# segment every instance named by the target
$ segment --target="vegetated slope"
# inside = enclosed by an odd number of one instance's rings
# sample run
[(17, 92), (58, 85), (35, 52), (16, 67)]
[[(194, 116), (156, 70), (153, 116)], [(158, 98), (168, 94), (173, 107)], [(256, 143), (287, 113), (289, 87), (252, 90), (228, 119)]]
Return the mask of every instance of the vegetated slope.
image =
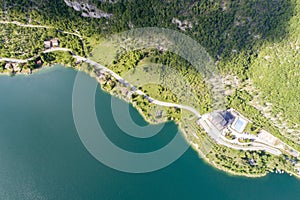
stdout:
[(252, 53), (254, 45), (262, 44), (262, 40), (274, 41), (278, 41), (286, 36), (285, 30), (289, 20), (293, 14), (294, 4), (292, 1), (279, 0), (275, 1), (269, 0), (212, 0), (178, 0), (172, 1), (162, 0), (143, 0), (135, 1), (121, 0), (114, 4), (104, 3), (95, 0), (90, 2), (97, 3), (99, 8), (113, 14), (110, 25), (113, 31), (119, 31), (131, 28), (155, 26), (176, 29), (184, 32), (197, 40), (200, 44), (204, 46), (213, 57), (226, 59), (230, 54), (243, 52)]
[[(290, 41), (297, 49), (297, 33), (294, 29), (298, 27), (297, 17), (299, 13), (299, 6), (297, 0), (238, 0), (203, 0), (199, 1), (193, 0), (177, 0), (171, 1), (163, 0), (120, 0), (113, 3), (108, 1), (88, 0), (104, 12), (114, 14), (109, 18), (98, 19), (82, 17), (81, 13), (67, 6), (64, 0), (6, 0), (0, 2), (0, 16), (2, 20), (12, 21), (16, 20), (26, 23), (49, 25), (70, 31), (78, 31), (86, 38), (94, 38), (93, 42), (108, 34), (127, 30), (133, 28), (155, 26), (176, 29), (189, 35), (198, 41), (218, 62), (219, 68), (225, 73), (232, 73), (243, 79), (248, 79), (248, 71), (251, 67), (251, 77), (263, 92), (278, 107), (274, 108), (288, 114), (286, 115), (296, 122), (299, 118), (297, 110), (291, 108), (297, 108), (297, 93), (293, 93), (296, 89), (298, 76), (296, 72), (298, 64), (296, 60), (298, 52), (290, 45)], [(94, 44), (86, 44), (87, 48), (91, 50)], [(273, 60), (263, 58), (269, 53)], [(272, 76), (267, 76), (271, 71), (276, 73)], [(280, 89), (274, 90), (275, 85)], [(293, 52), (289, 56), (287, 51)], [(274, 46), (273, 50), (268, 47)], [(278, 83), (282, 83), (279, 88)]]
[[(34, 0), (30, 1), (20, 0), (5, 0), (0, 3), (0, 7), (8, 12), (7, 16), (2, 12), (2, 18), (27, 22), (30, 17), (31, 23), (50, 24), (65, 29), (78, 30), (83, 34), (87, 36), (96, 35), (100, 35), (128, 30), (132, 28), (153, 26), (184, 30), (184, 32), (200, 42), (209, 52), (213, 57), (226, 58), (235, 52), (239, 54), (242, 50), (252, 54), (252, 49), (255, 44), (260, 44), (263, 39), (275, 41), (285, 36), (285, 30), (288, 20), (293, 14), (293, 4), (291, 1), (277, 0), (278, 1), (264, 0), (242, 0), (238, 1), (232, 0), (203, 0), (199, 1), (193, 0), (178, 0), (172, 1), (162, 0), (137, 0), (133, 1), (121, 0), (114, 3), (107, 1), (89, 0), (103, 12), (114, 14), (108, 19), (104, 18), (98, 19), (81, 17), (81, 12), (77, 12), (72, 8), (68, 7), (63, 0)], [(184, 23), (188, 24), (186, 28), (182, 28)], [(180, 20), (177, 23), (174, 19)]]
[[(203, 0), (199, 1), (193, 0), (120, 0), (112, 5), (109, 1), (102, 2), (95, 0), (89, 0), (104, 12), (114, 14), (109, 18), (103, 18), (99, 19), (82, 17), (81, 13), (66, 5), (64, 0), (2, 0), (0, 4), (0, 19), (7, 21), (18, 21), (25, 23), (48, 25), (62, 30), (79, 33), (83, 36), (86, 46), (90, 51), (95, 45), (96, 41), (108, 34), (115, 33), (138, 27), (162, 27), (174, 29), (183, 32), (197, 40), (216, 60), (221, 71), (225, 74), (231, 73), (244, 80), (251, 79), (266, 98), (273, 103), (273, 112), (279, 112), (291, 121), (295, 122), (299, 121), (299, 54), (299, 0)], [(267, 154), (262, 151), (237, 151), (224, 146), (215, 145), (206, 134), (199, 134), (201, 141), (205, 141), (214, 147), (206, 156), (210, 161), (220, 168), (240, 174), (263, 174), (274, 169), (287, 169), (292, 172), (295, 168), (283, 156), (279, 157)], [(260, 112), (250, 105), (252, 97), (244, 91), (236, 91), (232, 98), (232, 104), (248, 112), (247, 117), (263, 122), (255, 124), (264, 128), (268, 125), (270, 133), (276, 132), (276, 136), (284, 134), (283, 140), (299, 150), (299, 140), (297, 135), (280, 133)], [(184, 126), (193, 128), (201, 133), (200, 126), (185, 120)], [(248, 162), (253, 158), (258, 165), (253, 166)], [(170, 61), (170, 56), (166, 54), (166, 58), (160, 61)], [(59, 55), (50, 54), (51, 59)], [(202, 143), (200, 148), (207, 145)], [(171, 114), (179, 114), (172, 111)]]
[[(111, 20), (109, 30), (114, 32), (136, 27), (156, 26), (177, 29), (184, 32), (199, 41), (215, 59), (220, 61), (220, 68), (226, 73), (232, 73), (237, 75), (241, 78), (247, 78), (247, 70), (251, 68), (253, 73), (251, 77), (262, 92), (266, 96), (275, 104), (274, 108), (274, 112), (279, 111), (283, 112), (294, 122), (300, 122), (299, 111), (294, 108), (299, 108), (299, 78), (298, 70), (299, 64), (299, 51), (297, 48), (299, 36), (297, 21), (299, 14), (299, 7), (296, 0), (287, 1), (283, 0), (271, 1), (273, 0), (242, 0), (238, 1), (230, 0), (216, 0), (212, 1), (208, 0), (197, 1), (193, 0), (162, 1), (154, 0), (147, 0), (132, 1), (122, 0), (112, 4), (108, 2), (104, 2), (89, 0), (101, 9), (114, 14)], [(274, 61), (268, 60), (263, 55), (268, 52), (272, 53), (271, 57), (276, 59)], [(181, 24), (174, 22), (174, 18), (181, 22)], [(189, 24), (184, 28), (182, 28), (184, 23)], [(269, 64), (270, 68), (266, 69)], [(270, 48), (274, 45), (273, 49)]]
[(257, 58), (255, 59), (250, 68), (250, 77), (258, 88), (262, 93), (266, 101), (272, 102), (272, 111), (275, 117), (274, 118), (281, 124), (282, 134), (300, 144), (300, 87), (300, 28), (299, 24), (300, 16), (300, 5), (299, 1), (295, 7), (295, 14), (289, 22), (289, 27), (287, 27), (287, 36), (279, 42), (270, 43), (266, 43), (259, 53)]

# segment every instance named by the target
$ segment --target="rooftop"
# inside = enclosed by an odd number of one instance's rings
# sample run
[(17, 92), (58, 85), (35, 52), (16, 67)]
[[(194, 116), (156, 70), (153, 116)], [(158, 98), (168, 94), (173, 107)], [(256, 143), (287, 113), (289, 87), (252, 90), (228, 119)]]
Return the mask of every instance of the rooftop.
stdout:
[(221, 112), (213, 112), (212, 114), (211, 112), (210, 118), (209, 120), (213, 123), (218, 130), (222, 130), (226, 126), (227, 122), (224, 116), (224, 115), (221, 114)]

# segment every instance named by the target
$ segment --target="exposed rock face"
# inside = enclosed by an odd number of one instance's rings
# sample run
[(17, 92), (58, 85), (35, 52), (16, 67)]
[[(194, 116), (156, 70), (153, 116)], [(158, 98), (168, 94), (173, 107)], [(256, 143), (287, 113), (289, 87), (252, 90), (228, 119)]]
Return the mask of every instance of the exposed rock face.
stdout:
[(186, 29), (190, 29), (194, 27), (193, 26), (192, 23), (187, 21), (187, 20), (182, 21), (178, 20), (180, 19), (174, 18), (172, 19), (172, 23), (177, 25), (177, 27), (183, 31), (186, 31)]
[[(100, 10), (94, 5), (90, 4), (90, 3), (78, 0), (79, 1), (68, 0), (64, 0), (64, 1), (68, 6), (73, 8), (75, 10), (79, 12), (82, 12), (82, 16), (84, 17), (99, 18), (109, 18), (113, 15), (112, 14), (104, 12), (105, 11)], [(114, 3), (116, 1), (113, 1), (110, 3)]]
[(120, 0), (99, 0), (99, 2), (104, 2), (113, 4), (118, 2)]

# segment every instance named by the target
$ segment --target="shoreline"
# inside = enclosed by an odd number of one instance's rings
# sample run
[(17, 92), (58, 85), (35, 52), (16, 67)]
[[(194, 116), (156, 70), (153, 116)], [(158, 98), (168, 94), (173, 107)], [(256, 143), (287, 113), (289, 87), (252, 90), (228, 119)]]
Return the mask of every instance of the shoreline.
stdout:
[(217, 165), (215, 162), (211, 161), (197, 149), (199, 147), (195, 146), (198, 144), (191, 143), (190, 147), (196, 152), (198, 153), (199, 158), (200, 158), (207, 164), (215, 169), (224, 173), (231, 176), (235, 176), (251, 178), (259, 178), (264, 177), (268, 175), (268, 173), (260, 174), (244, 174), (235, 172), (223, 167)]
[[(175, 120), (164, 120), (161, 122), (154, 122), (144, 114), (142, 110), (138, 107), (131, 101), (122, 97), (123, 96), (114, 94), (110, 91), (105, 90), (102, 86), (103, 86), (92, 71), (90, 71), (79, 65), (75, 67), (68, 66), (60, 63), (56, 63), (52, 65), (48, 65), (32, 70), (31, 73), (19, 72), (16, 73), (12, 75), (8, 72), (2, 72), (1, 71), (0, 76), (13, 76), (11, 77), (18, 76), (28, 76), (33, 75), (40, 72), (44, 70), (50, 69), (56, 66), (61, 66), (64, 68), (71, 68), (76, 71), (79, 72), (83, 72), (87, 74), (92, 78), (96, 79), (102, 91), (107, 93), (112, 96), (116, 97), (127, 103), (131, 104), (138, 112), (148, 124), (152, 125), (156, 125), (173, 121), (177, 126), (182, 136), (193, 150), (194, 151), (198, 154), (199, 159), (202, 159), (205, 163), (214, 168), (230, 176), (235, 176), (251, 178), (259, 178), (267, 176), (270, 172), (268, 172), (260, 174), (248, 174), (240, 173), (236, 172), (224, 167), (217, 165), (214, 161), (210, 161), (197, 147), (195, 143), (194, 143), (186, 137), (183, 130), (180, 126), (179, 122)], [(286, 171), (286, 173), (291, 174), (298, 178), (300, 178), (298, 174), (291, 172)]]

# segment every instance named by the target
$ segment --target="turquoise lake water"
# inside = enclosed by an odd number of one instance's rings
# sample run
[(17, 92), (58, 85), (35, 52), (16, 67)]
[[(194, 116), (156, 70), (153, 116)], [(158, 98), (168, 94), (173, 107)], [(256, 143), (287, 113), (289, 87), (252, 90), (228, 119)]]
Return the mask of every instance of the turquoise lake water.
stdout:
[[(249, 199), (264, 199), (268, 200), (281, 199), (300, 199), (300, 180), (285, 174), (283, 175), (271, 174), (265, 177), (255, 179), (232, 176), (226, 174), (210, 166), (199, 159), (197, 153), (190, 149), (179, 159), (169, 166), (158, 171), (142, 174), (131, 174), (117, 171), (102, 164), (91, 156), (80, 141), (73, 121), (72, 108), (72, 95), (73, 83), (77, 72), (71, 69), (56, 66), (51, 69), (44, 70), (31, 76), (18, 76), (14, 77), (0, 76), (0, 199), (136, 199), (223, 199), (228, 200)], [(166, 124), (159, 134), (150, 139), (139, 139), (133, 138), (122, 132), (116, 125), (113, 119), (110, 107), (111, 96), (103, 92), (99, 89), (95, 97), (97, 114), (99, 122), (106, 131), (108, 138), (122, 148), (138, 152), (145, 152), (158, 149), (171, 140), (177, 130), (177, 126), (171, 122)], [(135, 110), (131, 107), (131, 115), (137, 123), (143, 125), (147, 124)], [(126, 106), (126, 102), (121, 102)]]

